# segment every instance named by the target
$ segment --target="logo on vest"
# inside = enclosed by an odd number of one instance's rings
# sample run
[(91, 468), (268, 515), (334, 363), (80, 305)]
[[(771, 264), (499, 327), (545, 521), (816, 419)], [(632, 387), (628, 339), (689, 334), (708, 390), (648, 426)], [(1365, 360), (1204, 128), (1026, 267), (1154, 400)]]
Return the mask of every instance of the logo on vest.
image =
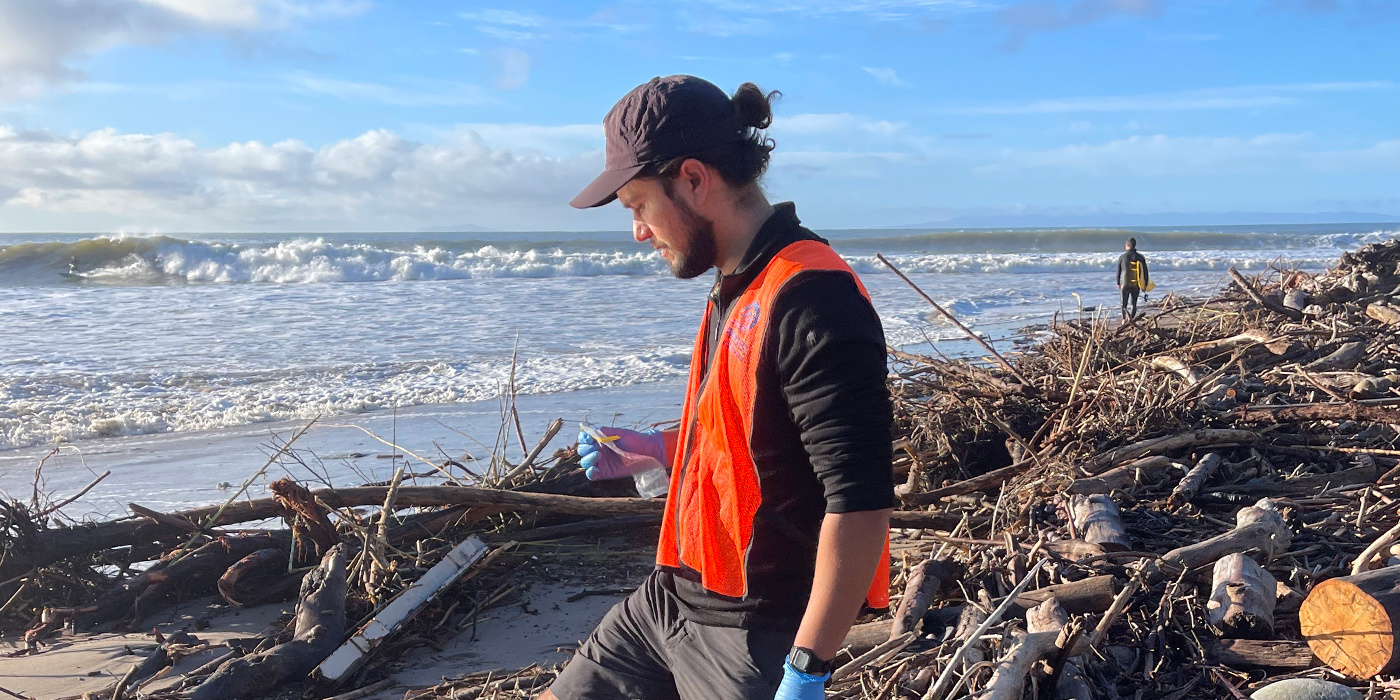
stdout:
[(730, 321), (721, 342), (732, 351), (742, 355), (749, 352), (751, 337), (751, 333), (758, 323), (760, 312), (760, 305), (758, 301), (753, 301), (742, 309), (735, 318)]

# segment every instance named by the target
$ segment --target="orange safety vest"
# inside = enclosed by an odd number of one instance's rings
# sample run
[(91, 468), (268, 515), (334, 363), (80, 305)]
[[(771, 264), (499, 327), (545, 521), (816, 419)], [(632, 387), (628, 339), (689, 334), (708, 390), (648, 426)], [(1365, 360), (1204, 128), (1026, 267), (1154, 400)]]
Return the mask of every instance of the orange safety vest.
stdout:
[[(733, 598), (746, 598), (749, 592), (749, 552), (757, 513), (764, 495), (751, 448), (753, 432), (757, 374), (774, 300), (789, 280), (806, 270), (839, 270), (851, 274), (863, 296), (870, 297), (852, 269), (825, 243), (804, 239), (790, 244), (776, 254), (731, 307), (729, 319), (710, 357), (706, 357), (706, 334), (714, 304), (708, 305), (696, 341), (670, 483), (657, 557), (658, 565), (675, 569), (685, 567), (698, 573), (704, 589)], [(875, 610), (889, 607), (889, 548), (887, 535), (880, 563), (867, 595), (867, 605)]]

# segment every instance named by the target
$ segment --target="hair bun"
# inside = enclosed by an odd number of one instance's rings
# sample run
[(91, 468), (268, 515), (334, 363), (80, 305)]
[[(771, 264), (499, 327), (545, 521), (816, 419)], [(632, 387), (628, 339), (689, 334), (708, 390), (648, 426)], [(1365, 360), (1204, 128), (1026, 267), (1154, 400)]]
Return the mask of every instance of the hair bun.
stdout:
[(782, 95), (777, 90), (766, 93), (755, 84), (751, 82), (746, 82), (739, 86), (731, 98), (732, 103), (742, 126), (747, 129), (763, 130), (769, 127), (773, 120), (772, 101)]

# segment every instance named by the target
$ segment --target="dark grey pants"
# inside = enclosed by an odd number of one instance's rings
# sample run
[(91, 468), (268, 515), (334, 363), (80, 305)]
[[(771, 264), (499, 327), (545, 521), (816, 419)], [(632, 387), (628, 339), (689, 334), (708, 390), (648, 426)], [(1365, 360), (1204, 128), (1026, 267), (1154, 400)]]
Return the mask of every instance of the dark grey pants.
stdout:
[(619, 698), (644, 698), (648, 700), (772, 699), (782, 678), (784, 662), (796, 632), (792, 630), (761, 630), (702, 625), (683, 618), (678, 602), (654, 573), (632, 594), (612, 608), (550, 688), (560, 700), (611, 700)]

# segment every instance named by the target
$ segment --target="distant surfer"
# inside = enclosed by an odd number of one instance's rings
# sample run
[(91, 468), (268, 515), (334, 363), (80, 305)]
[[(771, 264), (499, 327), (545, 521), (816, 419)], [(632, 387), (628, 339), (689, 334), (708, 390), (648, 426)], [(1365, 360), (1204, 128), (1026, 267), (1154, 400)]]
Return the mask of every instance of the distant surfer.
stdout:
[[(1137, 314), (1138, 297), (1140, 292), (1150, 291), (1156, 286), (1151, 282), (1146, 259), (1136, 248), (1136, 239), (1130, 237), (1125, 244), (1125, 253), (1118, 259), (1117, 282), (1121, 293), (1122, 313), (1124, 320), (1134, 318)], [(1131, 301), (1131, 311), (1128, 309)]]

